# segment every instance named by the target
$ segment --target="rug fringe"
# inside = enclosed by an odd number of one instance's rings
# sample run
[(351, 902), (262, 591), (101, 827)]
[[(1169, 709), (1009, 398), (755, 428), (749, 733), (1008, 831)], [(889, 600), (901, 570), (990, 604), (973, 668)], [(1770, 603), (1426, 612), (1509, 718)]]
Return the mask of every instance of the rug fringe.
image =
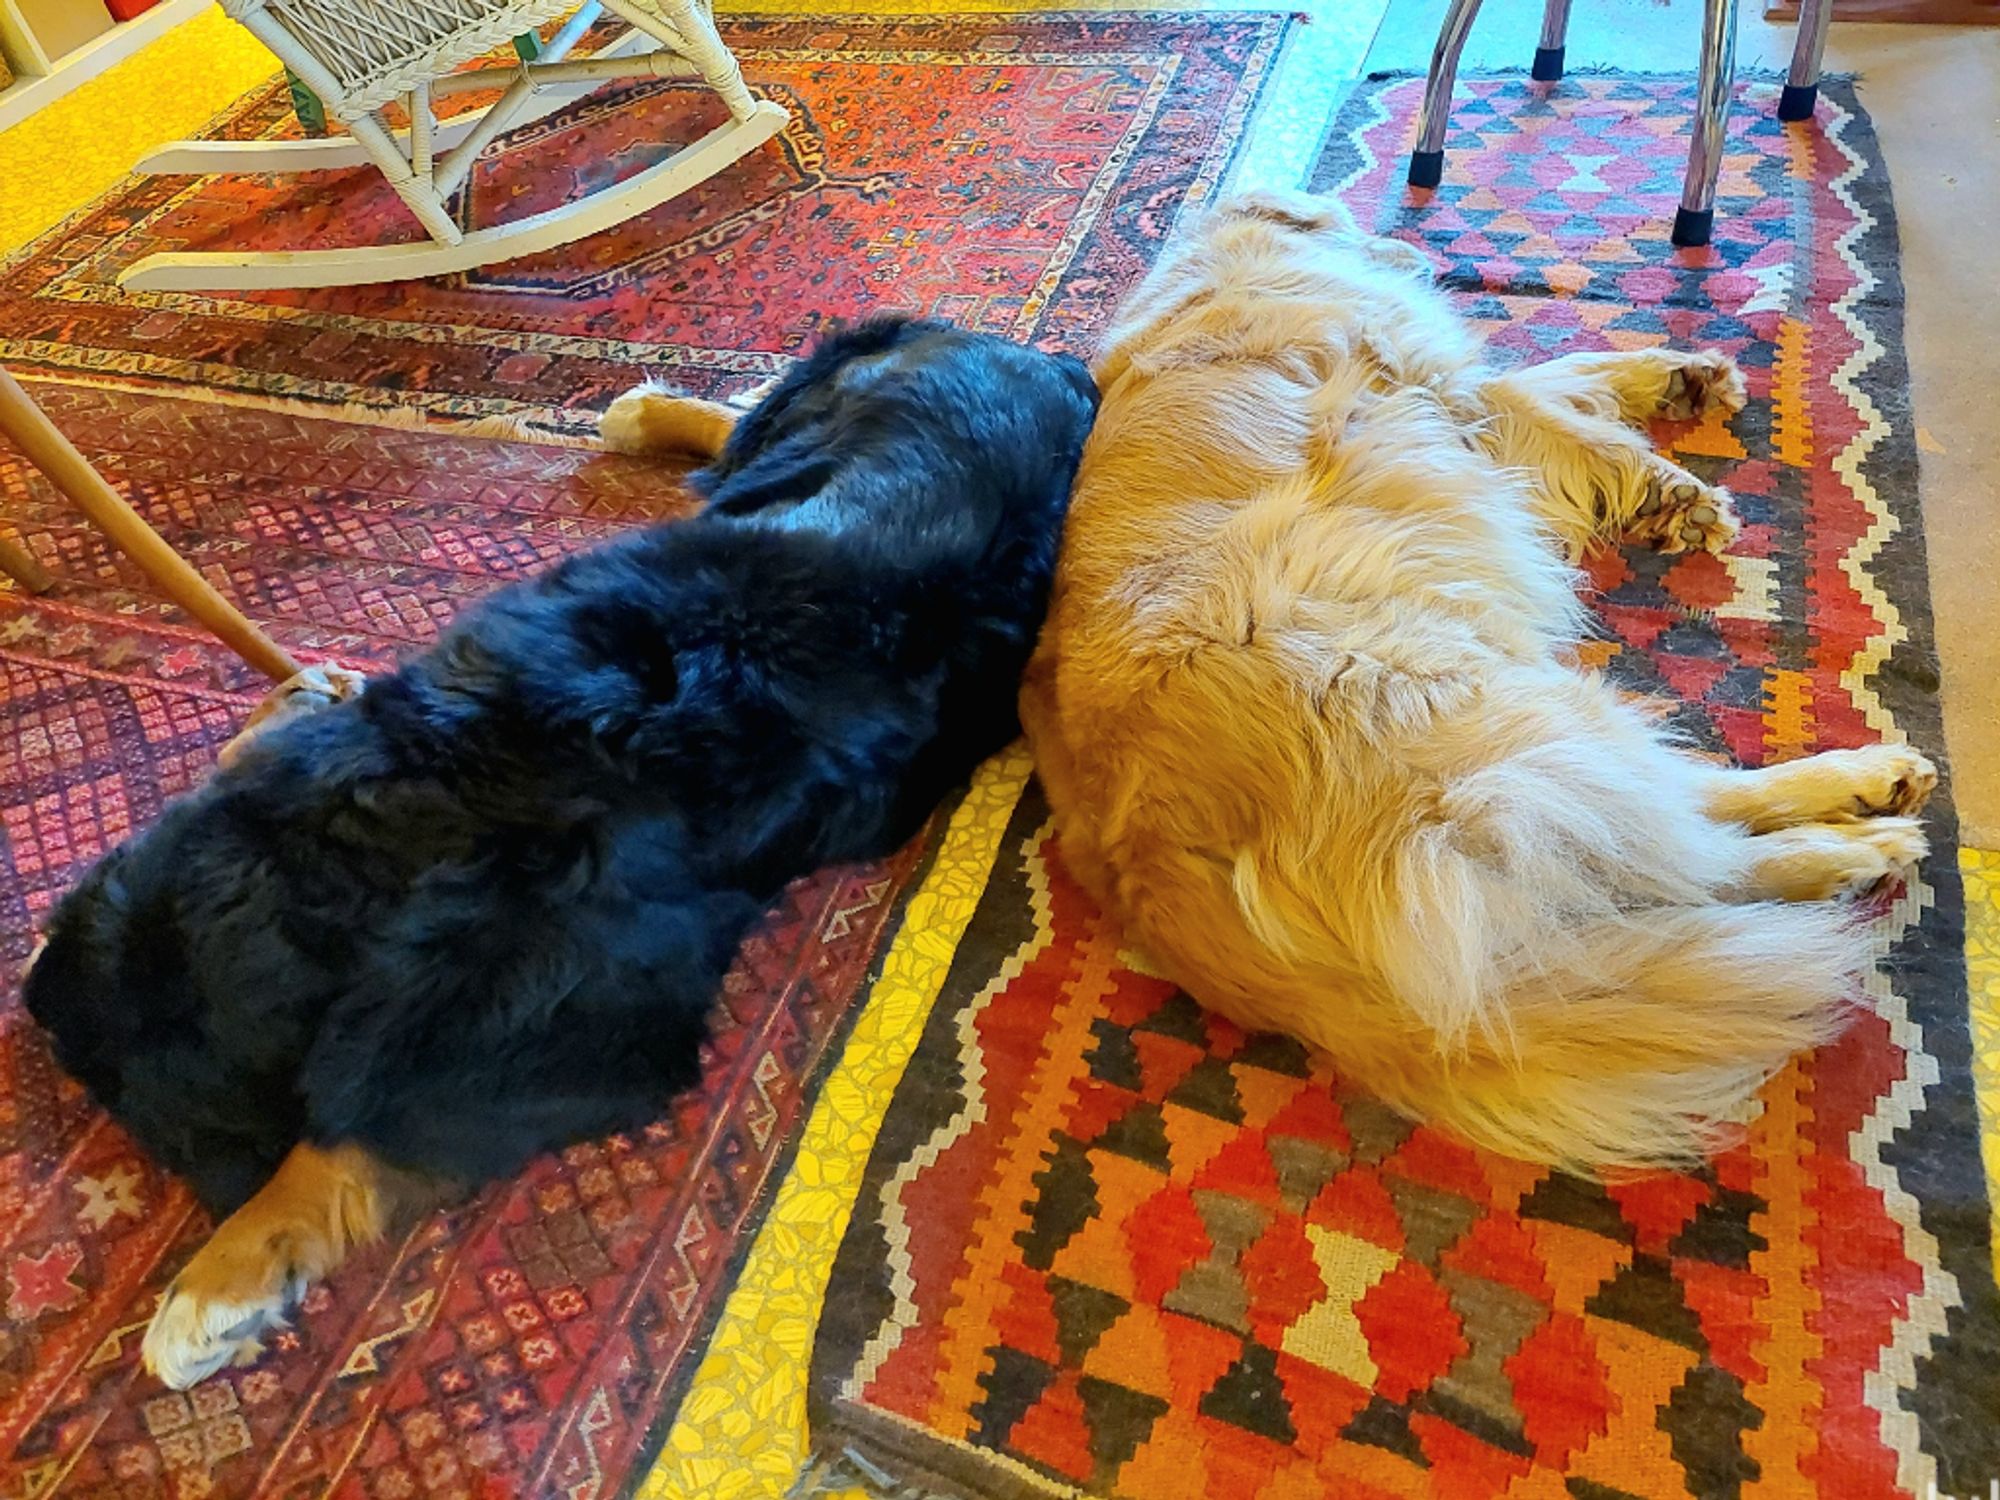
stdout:
[(813, 1500), (818, 1497), (858, 1491), (874, 1500), (955, 1500), (959, 1498), (913, 1484), (899, 1482), (895, 1476), (851, 1447), (845, 1447), (837, 1451), (821, 1453), (805, 1468), (785, 1495), (784, 1500)]

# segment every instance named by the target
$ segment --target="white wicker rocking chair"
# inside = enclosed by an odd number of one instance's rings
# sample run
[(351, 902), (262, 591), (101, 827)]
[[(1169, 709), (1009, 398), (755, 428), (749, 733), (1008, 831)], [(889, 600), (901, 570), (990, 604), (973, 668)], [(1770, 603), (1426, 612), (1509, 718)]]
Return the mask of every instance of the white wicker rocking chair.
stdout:
[[(150, 255), (120, 274), (119, 285), (136, 290), (257, 289), (351, 285), (449, 274), (537, 252), (598, 232), (666, 201), (718, 172), (777, 133), (787, 117), (781, 106), (753, 98), (700, 0), (558, 0), (221, 0), (224, 10), (262, 40), (318, 98), (346, 135), (283, 141), (183, 141), (159, 149), (138, 164), (142, 173), (293, 172), (376, 165), (429, 234), (427, 241), (290, 252), (167, 252)], [(502, 130), (548, 113), (578, 92), (611, 80), (638, 78), (700, 81), (720, 95), (731, 120), (651, 167), (577, 201), (511, 222), (466, 231), (447, 206), (479, 155)], [(458, 71), (463, 65), (571, 10), (576, 12), (533, 62)], [(565, 59), (604, 9), (633, 28), (585, 61)], [(438, 122), (432, 106), (439, 96), (504, 86), (497, 103)], [(408, 109), (410, 129), (392, 132), (380, 110), (399, 97)]]

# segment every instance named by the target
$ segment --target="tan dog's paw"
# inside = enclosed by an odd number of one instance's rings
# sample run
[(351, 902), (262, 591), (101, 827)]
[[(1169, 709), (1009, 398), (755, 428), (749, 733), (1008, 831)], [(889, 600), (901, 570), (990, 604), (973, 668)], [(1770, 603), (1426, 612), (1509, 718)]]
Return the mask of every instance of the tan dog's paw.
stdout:
[(1870, 851), (1878, 863), (1871, 871), (1865, 868), (1857, 871), (1849, 890), (1858, 893), (1878, 889), (1902, 878), (1928, 855), (1930, 848), (1927, 836), (1916, 819), (1892, 816), (1869, 819), (1854, 826), (1856, 839)]
[(1690, 355), (1670, 373), (1660, 399), (1660, 415), (1673, 420), (1687, 420), (1699, 417), (1714, 407), (1730, 416), (1741, 410), (1747, 402), (1747, 389), (1739, 367), (1730, 356), (1711, 350)]
[(1709, 486), (1664, 460), (1655, 462), (1648, 477), (1646, 492), (1626, 533), (1631, 538), (1649, 543), (1662, 552), (1676, 553), (1691, 549), (1720, 553), (1726, 549), (1741, 527), (1727, 490)]
[(1882, 817), (1854, 821), (1800, 825), (1776, 830), (1753, 840), (1759, 856), (1755, 869), (1757, 894), (1792, 901), (1819, 901), (1867, 895), (1898, 882), (1929, 853), (1928, 839), (1914, 818)]
[(227, 1365), (251, 1363), (262, 1353), (262, 1333), (285, 1324), (285, 1312), (303, 1288), (280, 1244), (231, 1246), (226, 1224), (169, 1287), (145, 1334), (141, 1351), (146, 1369), (172, 1389), (187, 1389)]
[(1924, 807), (1938, 782), (1938, 771), (1926, 756), (1905, 745), (1879, 744), (1846, 752), (1856, 779), (1855, 799), (1860, 816), (1913, 815)]

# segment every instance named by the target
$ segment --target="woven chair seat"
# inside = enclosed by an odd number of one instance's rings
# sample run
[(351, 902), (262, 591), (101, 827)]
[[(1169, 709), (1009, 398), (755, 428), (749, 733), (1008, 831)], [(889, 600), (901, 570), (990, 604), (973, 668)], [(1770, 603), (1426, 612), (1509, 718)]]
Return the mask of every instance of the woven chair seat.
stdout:
[(343, 122), (378, 108), (422, 82), (439, 77), (578, 7), (579, 0), (221, 0), (224, 11), (239, 21), (261, 10), (277, 18), (341, 85), (341, 96), (324, 102)]

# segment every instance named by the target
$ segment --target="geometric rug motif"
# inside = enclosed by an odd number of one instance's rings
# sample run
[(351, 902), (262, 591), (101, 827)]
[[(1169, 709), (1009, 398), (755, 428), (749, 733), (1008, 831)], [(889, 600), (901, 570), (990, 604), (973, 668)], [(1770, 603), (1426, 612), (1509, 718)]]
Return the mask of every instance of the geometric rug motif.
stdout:
[[(831, 322), (881, 312), (930, 314), (1025, 341), (1089, 348), (1119, 294), (1147, 267), (1181, 208), (1209, 196), (1230, 165), (1291, 23), (1283, 14), (1028, 14), (733, 18), (722, 27), (754, 88), (788, 110), (776, 140), (665, 205), (568, 247), (433, 281), (311, 291), (131, 293), (116, 288), (116, 273), (154, 251), (235, 246), (268, 249), (409, 239), (421, 233), (378, 173), (369, 168), (303, 177), (135, 178), (0, 266), (0, 361), (98, 379), (199, 384), (236, 392), (414, 408), (457, 417), (532, 410), (577, 429), (645, 372), (696, 395), (733, 393), (778, 373)], [(492, 224), (553, 207), (638, 171), (727, 118), (706, 91), (649, 82), (605, 90), (522, 127), (477, 166), (455, 209), (464, 223)], [(212, 133), (243, 139), (296, 134), (288, 94), (276, 81), (227, 114)]]
[[(1485, 1153), (1387, 1112), (1293, 1041), (1245, 1034), (1143, 969), (1064, 871), (1044, 803), (1032, 788), (879, 1135), (825, 1304), (812, 1371), (810, 1419), (821, 1451), (851, 1450), (902, 1481), (965, 1496), (1296, 1497), (1871, 1497), (1982, 1492), (2000, 1463), (2000, 1321), (1971, 1065), (1957, 870), (1946, 852), (1876, 913), (1884, 958), (1854, 1027), (1770, 1082), (1746, 1138), (1702, 1171), (1597, 1183)], [(1666, 241), (1693, 106), (1690, 80), (1584, 75), (1551, 89), (1516, 78), (1467, 80), (1455, 103), (1444, 187), (1420, 196), (1400, 182), (1420, 81), (1369, 79), (1337, 121), (1314, 185), (1343, 194), (1366, 224), (1425, 248), (1458, 303), (1503, 354), (1533, 360), (1582, 349), (1721, 345), (1743, 364), (1752, 398), (1744, 413), (1658, 434), (1684, 464), (1733, 488), (1746, 524), (1726, 558), (1601, 548), (1587, 562), (1601, 633), (1584, 654), (1625, 685), (1664, 697), (1696, 743), (1749, 764), (1897, 736), (1938, 754), (1941, 741), (1888, 183), (1850, 85), (1828, 84), (1816, 128), (1778, 126), (1768, 84), (1744, 85), (1726, 146), (1714, 246), (1677, 252)], [(1947, 794), (1927, 814), (1936, 848), (1954, 846)]]

